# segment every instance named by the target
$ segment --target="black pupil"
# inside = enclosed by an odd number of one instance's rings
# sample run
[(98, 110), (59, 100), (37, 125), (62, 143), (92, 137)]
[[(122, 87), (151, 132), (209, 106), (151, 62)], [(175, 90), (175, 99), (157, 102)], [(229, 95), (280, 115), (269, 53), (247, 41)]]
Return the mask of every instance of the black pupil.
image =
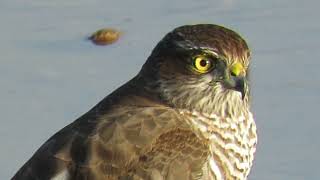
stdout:
[(206, 67), (208, 63), (207, 60), (203, 59), (200, 61), (200, 65), (203, 67)]

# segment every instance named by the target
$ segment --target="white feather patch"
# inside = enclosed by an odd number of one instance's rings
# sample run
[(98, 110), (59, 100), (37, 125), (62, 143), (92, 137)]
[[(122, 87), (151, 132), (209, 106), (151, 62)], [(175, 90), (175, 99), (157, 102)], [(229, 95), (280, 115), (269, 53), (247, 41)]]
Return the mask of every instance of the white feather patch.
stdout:
[(52, 178), (50, 179), (53, 180), (67, 180), (69, 177), (69, 173), (67, 169), (64, 169), (64, 170), (60, 172), (55, 176)]
[(214, 173), (217, 179), (218, 180), (223, 180), (222, 175), (219, 168), (215, 162), (213, 158), (210, 158), (209, 162), (211, 171), (214, 172), (213, 175)]

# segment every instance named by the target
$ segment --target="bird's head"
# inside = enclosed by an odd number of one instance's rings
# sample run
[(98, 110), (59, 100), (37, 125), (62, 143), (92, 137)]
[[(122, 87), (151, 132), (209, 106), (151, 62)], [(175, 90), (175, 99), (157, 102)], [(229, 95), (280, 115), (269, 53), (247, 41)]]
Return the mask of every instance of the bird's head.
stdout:
[(222, 116), (240, 115), (243, 110), (248, 109), (249, 94), (248, 73), (250, 54), (249, 49), (244, 39), (237, 33), (221, 26), (208, 24), (200, 24), (198, 25), (191, 25), (179, 27), (166, 35), (157, 45), (143, 67), (140, 74), (150, 81), (154, 82), (158, 85), (156, 89), (162, 99), (176, 108), (182, 108), (211, 114), (212, 113), (218, 114)]

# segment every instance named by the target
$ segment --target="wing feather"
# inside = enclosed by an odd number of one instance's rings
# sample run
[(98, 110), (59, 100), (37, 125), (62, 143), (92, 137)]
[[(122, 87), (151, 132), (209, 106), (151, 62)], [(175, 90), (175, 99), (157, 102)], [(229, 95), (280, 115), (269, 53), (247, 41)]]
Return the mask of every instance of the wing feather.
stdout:
[(151, 148), (152, 142), (166, 130), (170, 130), (180, 124), (176, 111), (166, 107), (158, 106), (152, 107), (126, 106), (118, 107), (108, 111), (104, 114), (100, 113), (85, 115), (63, 129), (50, 138), (16, 174), (12, 179), (14, 180), (25, 179), (55, 179), (59, 178), (72, 179), (115, 179), (129, 177), (135, 177), (135, 171), (143, 152)]

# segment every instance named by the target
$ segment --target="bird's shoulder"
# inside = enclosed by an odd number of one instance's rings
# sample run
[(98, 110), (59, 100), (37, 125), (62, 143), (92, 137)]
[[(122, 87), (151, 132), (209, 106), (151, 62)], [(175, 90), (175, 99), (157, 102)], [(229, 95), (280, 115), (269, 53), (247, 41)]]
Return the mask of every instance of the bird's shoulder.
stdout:
[[(178, 113), (173, 109), (149, 98), (132, 95), (120, 98), (116, 100), (108, 98), (104, 99), (89, 111), (79, 118), (59, 131), (51, 137), (44, 143), (18, 172), (15, 177), (17, 180), (19, 177), (44, 178), (48, 178), (62, 171), (60, 169), (66, 169), (70, 172), (76, 171), (81, 173), (81, 169), (106, 169), (110, 171), (106, 174), (119, 174), (118, 170), (125, 170), (124, 165), (129, 163), (131, 158), (139, 155), (140, 151), (156, 136), (162, 133), (163, 129), (175, 126), (179, 123)], [(42, 169), (51, 169), (49, 173)]]

